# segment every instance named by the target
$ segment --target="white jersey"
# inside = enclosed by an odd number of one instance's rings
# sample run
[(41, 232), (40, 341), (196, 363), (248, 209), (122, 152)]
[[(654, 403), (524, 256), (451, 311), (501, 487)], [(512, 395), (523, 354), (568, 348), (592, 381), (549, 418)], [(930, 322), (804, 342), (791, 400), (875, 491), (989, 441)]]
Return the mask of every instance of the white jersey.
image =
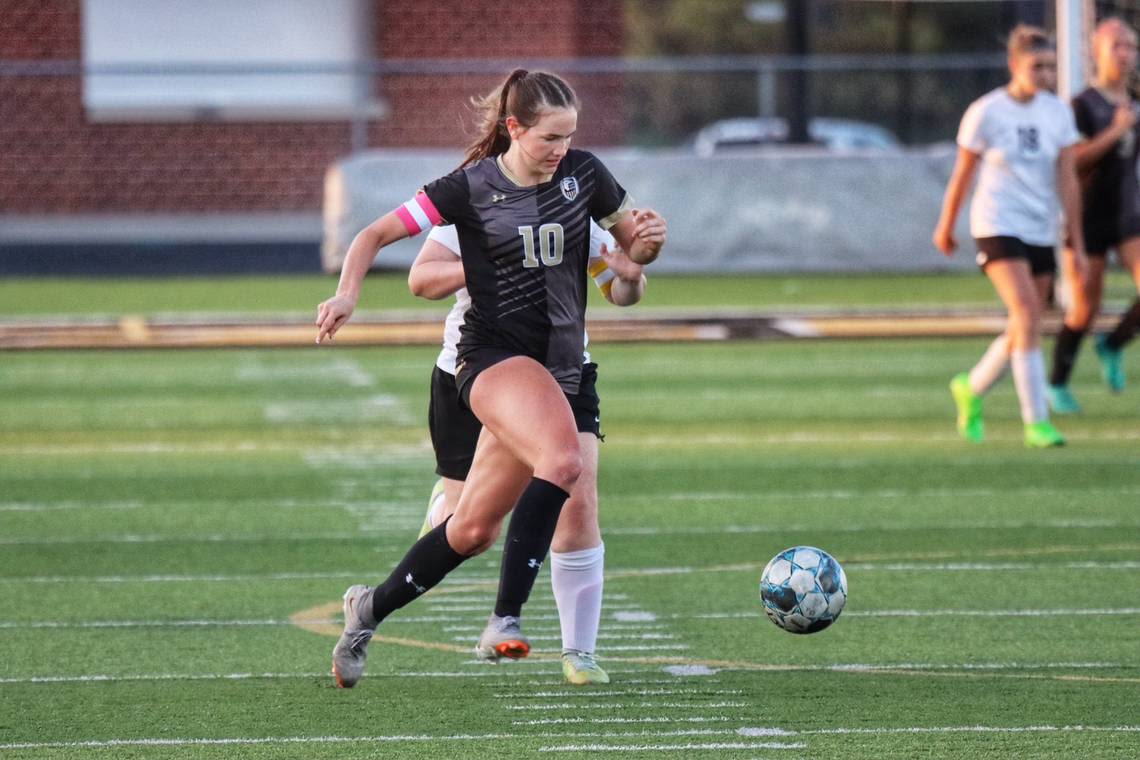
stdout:
[[(457, 354), (457, 346), (460, 336), (460, 327), (471, 304), (471, 300), (465, 287), (456, 292), (454, 305), (446, 317), (442, 348), (435, 365), (445, 372), (454, 375), (456, 370)], [(590, 245), (588, 272), (602, 292), (607, 294), (615, 276), (600, 255), (600, 248), (604, 244), (611, 250), (618, 246), (613, 236), (591, 220)], [(456, 228), (452, 225), (433, 227), (427, 238), (443, 245), (457, 257), (462, 258)], [(591, 361), (587, 350), (583, 357), (583, 363)], [(585, 335), (584, 345), (588, 345), (588, 335)]]
[(1071, 109), (1052, 93), (1038, 92), (1028, 103), (1017, 102), (1003, 86), (983, 96), (970, 105), (962, 119), (957, 138), (958, 146), (981, 156), (981, 165), (970, 213), (970, 234), (976, 238), (1003, 236), (1015, 237), (1030, 245), (1053, 246), (1057, 241), (1059, 209), (1057, 187), (1057, 161), (1061, 149), (1076, 144), (1080, 139)]

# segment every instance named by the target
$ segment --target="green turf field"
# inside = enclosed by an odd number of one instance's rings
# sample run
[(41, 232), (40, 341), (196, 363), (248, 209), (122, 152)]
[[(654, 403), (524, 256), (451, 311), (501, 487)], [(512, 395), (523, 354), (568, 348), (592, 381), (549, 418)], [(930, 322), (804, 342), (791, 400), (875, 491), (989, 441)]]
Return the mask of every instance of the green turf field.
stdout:
[[(336, 281), (332, 276), (302, 276), (152, 279), (76, 279), (0, 278), (0, 317), (69, 314), (154, 314), (188, 312), (232, 313), (299, 312), (315, 314), (316, 305), (334, 292)], [(879, 275), (695, 276), (659, 276), (652, 273), (645, 301), (638, 309), (699, 307), (768, 309), (815, 307), (914, 308), (947, 307), (998, 309), (996, 298), (987, 280), (975, 272), (886, 276)], [(361, 310), (404, 309), (440, 309), (442, 303), (413, 298), (406, 288), (406, 273), (376, 272), (365, 281), (360, 302)], [(1106, 280), (1105, 305), (1118, 306), (1135, 297), (1135, 287), (1123, 273), (1112, 270)], [(593, 288), (588, 289), (592, 307), (609, 308)]]
[[(468, 653), (493, 599), (498, 549), (469, 562), (433, 594), (395, 615), (379, 631), (404, 643), (373, 642), (367, 676), (354, 691), (338, 691), (327, 674), (340, 594), (350, 582), (379, 580), (414, 538), (434, 476), (424, 420), (432, 349), (355, 349), (4, 353), (0, 364), (0, 758), (615, 757), (750, 758), (1134, 758), (1140, 755), (1140, 421), (1136, 391), (1113, 397), (1100, 387), (1090, 351), (1074, 384), (1088, 412), (1058, 423), (1072, 440), (1063, 450), (1025, 451), (1009, 380), (987, 400), (990, 442), (970, 448), (955, 438), (946, 381), (982, 353), (985, 340), (742, 343), (597, 347), (605, 432), (600, 487), (608, 573), (600, 655), (615, 681), (589, 691), (564, 686), (556, 663), (542, 657), (558, 648), (557, 624), (545, 570), (525, 617), (539, 651), (529, 662), (500, 666), (477, 665)], [(845, 564), (851, 600), (837, 625), (815, 636), (793, 637), (763, 619), (756, 593), (760, 569), (776, 551), (799, 542), (820, 545)]]

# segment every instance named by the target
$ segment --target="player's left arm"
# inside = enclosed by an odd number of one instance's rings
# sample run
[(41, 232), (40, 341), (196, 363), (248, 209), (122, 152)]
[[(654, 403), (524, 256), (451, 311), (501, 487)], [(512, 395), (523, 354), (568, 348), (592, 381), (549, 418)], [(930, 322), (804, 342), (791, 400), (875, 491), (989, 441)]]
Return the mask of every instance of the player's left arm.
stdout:
[(622, 215), (620, 219), (607, 230), (612, 234), (632, 262), (642, 265), (652, 263), (658, 256), (665, 243), (667, 228), (664, 218), (652, 209), (633, 209), (630, 213)]
[(1071, 256), (1070, 264), (1074, 273), (1083, 282), (1087, 273), (1087, 263), (1083, 233), (1080, 185), (1077, 174), (1077, 157), (1079, 149), (1078, 145), (1074, 144), (1062, 148), (1059, 154), (1057, 170), (1058, 191), (1067, 229), (1069, 245), (1065, 249), (1065, 255)]
[(408, 279), (409, 289), (413, 295), (430, 300), (439, 300), (453, 295), (465, 286), (464, 271), (461, 259), (450, 249), (436, 240), (430, 238), (425, 241), (411, 267)]

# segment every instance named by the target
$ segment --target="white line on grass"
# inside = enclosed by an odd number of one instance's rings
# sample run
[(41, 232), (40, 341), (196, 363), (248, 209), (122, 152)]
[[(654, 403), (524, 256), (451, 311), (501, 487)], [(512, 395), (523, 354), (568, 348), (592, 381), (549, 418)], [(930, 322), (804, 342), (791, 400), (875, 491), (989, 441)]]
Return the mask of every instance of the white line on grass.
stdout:
[(808, 524), (769, 524), (702, 526), (642, 526), (606, 529), (606, 534), (612, 536), (705, 535), (772, 534), (795, 532), (817, 532), (838, 533), (944, 531), (1019, 530), (1031, 528), (1049, 528), (1063, 530), (1087, 529), (1092, 530), (1140, 528), (1140, 523), (1108, 520), (1061, 520), (1035, 521), (992, 521), (928, 524), (910, 523), (854, 524), (830, 524), (825, 526)]
[[(328, 671), (320, 672), (274, 673), (167, 674), (112, 674), (33, 676), (0, 678), (0, 684), (78, 684), (132, 682), (198, 681), (284, 680), (289, 679), (332, 678)], [(510, 686), (515, 684), (515, 674), (504, 668), (487, 668), (473, 671), (449, 672), (420, 672), (414, 671), (377, 675), (376, 678), (508, 678)], [(606, 668), (609, 673), (646, 673), (644, 669), (626, 668), (622, 669)], [(675, 683), (675, 679), (658, 681), (625, 681), (622, 683)], [(551, 681), (527, 681), (530, 685), (549, 686)], [(561, 678), (561, 670), (550, 669), (550, 676)]]
[[(49, 675), (21, 676), (0, 678), (0, 684), (10, 685), (29, 684), (75, 684), (132, 682), (272, 680), (330, 678), (328, 671), (320, 672), (204, 673)], [(842, 663), (827, 665), (771, 665), (770, 670), (811, 671), (867, 672), (902, 670), (979, 670), (1056, 670), (1117, 669), (1137, 666), (1110, 662), (1081, 662), (1025, 663), (1007, 662), (1003, 663), (885, 663), (878, 664)], [(491, 667), (480, 661), (475, 669), (462, 671), (414, 671), (379, 674), (374, 678), (502, 678), (511, 680), (501, 686), (547, 686), (551, 682), (544, 680), (516, 681), (517, 673), (510, 667)], [(663, 678), (622, 680), (621, 685), (658, 685), (677, 684), (678, 678)], [(643, 668), (606, 668), (610, 674), (644, 674), (650, 672)], [(550, 667), (550, 677), (561, 676), (553, 662), (535, 662)], [(600, 693), (596, 692), (556, 693), (563, 697)], [(701, 680), (706, 684), (718, 684), (720, 680)], [(520, 691), (516, 697), (537, 695)], [(733, 690), (715, 692), (730, 694)]]
[(1003, 488), (978, 487), (964, 488), (900, 489), (844, 489), (776, 491), (761, 490), (743, 493), (739, 490), (723, 491), (679, 491), (664, 495), (628, 496), (631, 500), (644, 500), (656, 503), (663, 500), (687, 502), (702, 501), (745, 501), (832, 500), (863, 499), (867, 500), (904, 499), (913, 500), (935, 498), (968, 499), (972, 498), (1013, 497), (1027, 498), (1071, 494), (1083, 496), (1107, 496), (1140, 495), (1140, 487), (1131, 485), (1121, 485), (1112, 487), (1062, 486), (1045, 488), (1036, 486)]
[(776, 736), (839, 735), (941, 734), (950, 733), (1052, 733), (1089, 732), (1120, 733), (1140, 733), (1140, 726), (1085, 726), (1081, 725), (1059, 726), (1046, 725), (1032, 726), (976, 726), (928, 727), (886, 727), (880, 728), (846, 727), (822, 729), (786, 730), (775, 728), (742, 728), (737, 731), (741, 736)]
[[(672, 634), (652, 633), (630, 634), (609, 634), (604, 631), (599, 634), (600, 640), (615, 641), (637, 640), (641, 641), (650, 640), (672, 640), (678, 638)], [(556, 632), (549, 634), (538, 634), (529, 631), (527, 637), (531, 641), (562, 641), (562, 636)], [(468, 635), (456, 635), (451, 638), (452, 641), (461, 642), (470, 641), (472, 637)], [(527, 629), (531, 631), (536, 629)]]
[(0, 583), (66, 584), (87, 583), (114, 584), (145, 583), (211, 583), (314, 580), (341, 579), (368, 577), (372, 573), (364, 572), (317, 572), (289, 573), (276, 573), (220, 575), (188, 574), (141, 575), (67, 576), (0, 577)]
[(63, 501), (59, 502), (0, 502), (0, 512), (26, 512), (33, 513), (73, 510), (130, 510), (142, 508), (144, 504), (138, 501), (108, 502), (94, 502)]
[[(880, 444), (893, 445), (939, 444), (956, 443), (961, 439), (955, 433), (888, 433), (884, 432), (864, 433), (836, 433), (832, 434), (801, 432), (756, 434), (738, 434), (716, 433), (685, 435), (683, 445), (689, 447), (705, 446), (726, 447), (763, 446)], [(680, 445), (678, 437), (653, 435), (633, 436), (615, 439), (615, 447), (641, 449), (648, 448), (677, 449)], [(1131, 441), (1140, 440), (1140, 431), (1099, 429), (1095, 433), (1085, 434), (1078, 432), (1068, 437), (1075, 441)], [(1000, 434), (986, 437), (996, 442), (1013, 442), (1021, 437)], [(947, 466), (965, 466), (962, 461)]]
[[(153, 583), (209, 583), (279, 581), (292, 581), (367, 578), (374, 574), (374, 570), (355, 571), (258, 573), (225, 575), (195, 574), (110, 575), (92, 576), (70, 575), (0, 577), (0, 583), (59, 584), (94, 583), (106, 584)], [(1081, 561), (1054, 563), (994, 562), (957, 562), (935, 563), (896, 562), (890, 563), (860, 562), (845, 563), (846, 569), (887, 572), (1029, 571), (1070, 569), (1083, 570), (1140, 570), (1140, 561)], [(695, 567), (679, 567), (627, 571), (654, 574), (685, 574), (705, 571)], [(479, 579), (457, 578), (448, 583), (441, 584), (440, 588), (471, 583), (497, 583), (497, 579)], [(453, 625), (442, 628), (448, 632), (482, 632), (483, 625)], [(484, 597), (463, 595), (463, 599), (472, 602), (485, 601), (492, 598), (494, 589), (489, 589)], [(606, 593), (606, 599), (627, 600), (626, 595)], [(735, 566), (724, 566), (722, 570), (745, 569)], [(640, 627), (630, 626), (636, 630), (655, 627), (648, 625)], [(612, 573), (623, 573), (622, 569), (613, 569)], [(612, 631), (619, 626), (607, 626)]]
[(678, 703), (652, 702), (647, 702), (623, 704), (619, 703), (602, 704), (558, 703), (515, 705), (502, 706), (501, 709), (512, 711), (547, 711), (595, 709), (604, 710), (620, 710), (630, 708), (676, 709), (694, 710), (699, 709), (718, 709), (741, 708), (749, 707), (749, 703), (728, 701), (702, 703), (698, 702), (682, 702)]
[[(334, 619), (318, 619), (298, 621), (278, 619), (198, 619), (194, 620), (98, 620), (76, 621), (0, 621), (0, 629), (137, 628), (226, 627), (286, 626), (298, 623), (336, 625), (342, 622)], [(1140, 607), (1122, 608), (1084, 608), (1021, 610), (890, 610), (845, 612), (844, 617), (995, 617), (1122, 616), (1140, 615)], [(726, 619), (747, 619), (763, 617), (762, 612), (715, 613), (711, 612), (690, 615), (674, 614), (671, 618)], [(607, 651), (689, 650), (689, 644), (664, 644), (660, 645), (623, 645), (607, 647)]]
[[(734, 689), (709, 691), (704, 689), (672, 689), (658, 688), (656, 689), (614, 689), (602, 691), (546, 692), (509, 692), (493, 693), (493, 697), (501, 699), (538, 698), (554, 698), (581, 697), (587, 699), (593, 699), (601, 697), (624, 696), (639, 696), (643, 697), (652, 696), (699, 695), (703, 696), (714, 695), (742, 695), (744, 690)], [(622, 686), (630, 682), (623, 680)]]
[(757, 742), (715, 742), (711, 743), (618, 745), (600, 744), (578, 744), (546, 746), (539, 748), (539, 751), (551, 753), (560, 752), (687, 752), (697, 750), (756, 750), (765, 749), (772, 750), (803, 749), (808, 746), (803, 743)]
[(428, 735), (347, 736), (240, 737), (228, 738), (163, 738), (117, 739), (64, 742), (33, 742), (0, 744), (0, 750), (36, 749), (101, 748), (136, 746), (185, 746), (303, 744), (327, 744), (385, 742), (478, 741), (520, 740), (560, 738), (602, 738), (609, 739), (638, 737), (725, 736), (738, 735), (731, 729), (678, 729), (665, 731), (565, 732), (546, 733), (540, 736), (529, 734), (512, 734), (454, 735), (432, 736)]
[[(843, 614), (844, 618), (861, 617), (912, 617), (916, 618), (933, 617), (1043, 617), (1070, 616), (1130, 616), (1140, 614), (1140, 607), (1126, 607), (1124, 608), (1079, 608), (1008, 610), (978, 610), (974, 609), (956, 610), (947, 609), (925, 610), (878, 610), (848, 611)], [(674, 613), (668, 617), (674, 619), (752, 619), (765, 617), (762, 611), (751, 612), (704, 612), (692, 614)]]
[(725, 716), (691, 716), (687, 717), (665, 716), (651, 716), (653, 717), (625, 718), (578, 717), (574, 718), (545, 718), (526, 720), (513, 720), (511, 725), (525, 725), (529, 726), (544, 725), (569, 725), (586, 723), (595, 724), (642, 724), (665, 723), (702, 723), (725, 722), (738, 719)]

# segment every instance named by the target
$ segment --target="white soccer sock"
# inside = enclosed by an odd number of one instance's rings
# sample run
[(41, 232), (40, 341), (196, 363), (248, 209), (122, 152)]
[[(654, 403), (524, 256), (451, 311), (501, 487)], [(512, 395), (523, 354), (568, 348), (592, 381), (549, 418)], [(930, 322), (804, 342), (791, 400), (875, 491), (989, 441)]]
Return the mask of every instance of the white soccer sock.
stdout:
[(969, 373), (969, 382), (971, 391), (976, 395), (981, 396), (987, 393), (1003, 376), (1008, 366), (1010, 354), (1008, 337), (1003, 333), (994, 340), (982, 357)]
[(1027, 424), (1048, 421), (1048, 410), (1046, 392), (1046, 379), (1043, 355), (1040, 347), (1026, 351), (1013, 351), (1011, 359), (1014, 381), (1019, 399), (1022, 419)]
[(552, 587), (559, 614), (562, 636), (563, 650), (571, 649), (588, 653), (595, 651), (600, 619), (603, 591), (604, 543), (589, 549), (565, 553), (551, 552), (551, 571)]

